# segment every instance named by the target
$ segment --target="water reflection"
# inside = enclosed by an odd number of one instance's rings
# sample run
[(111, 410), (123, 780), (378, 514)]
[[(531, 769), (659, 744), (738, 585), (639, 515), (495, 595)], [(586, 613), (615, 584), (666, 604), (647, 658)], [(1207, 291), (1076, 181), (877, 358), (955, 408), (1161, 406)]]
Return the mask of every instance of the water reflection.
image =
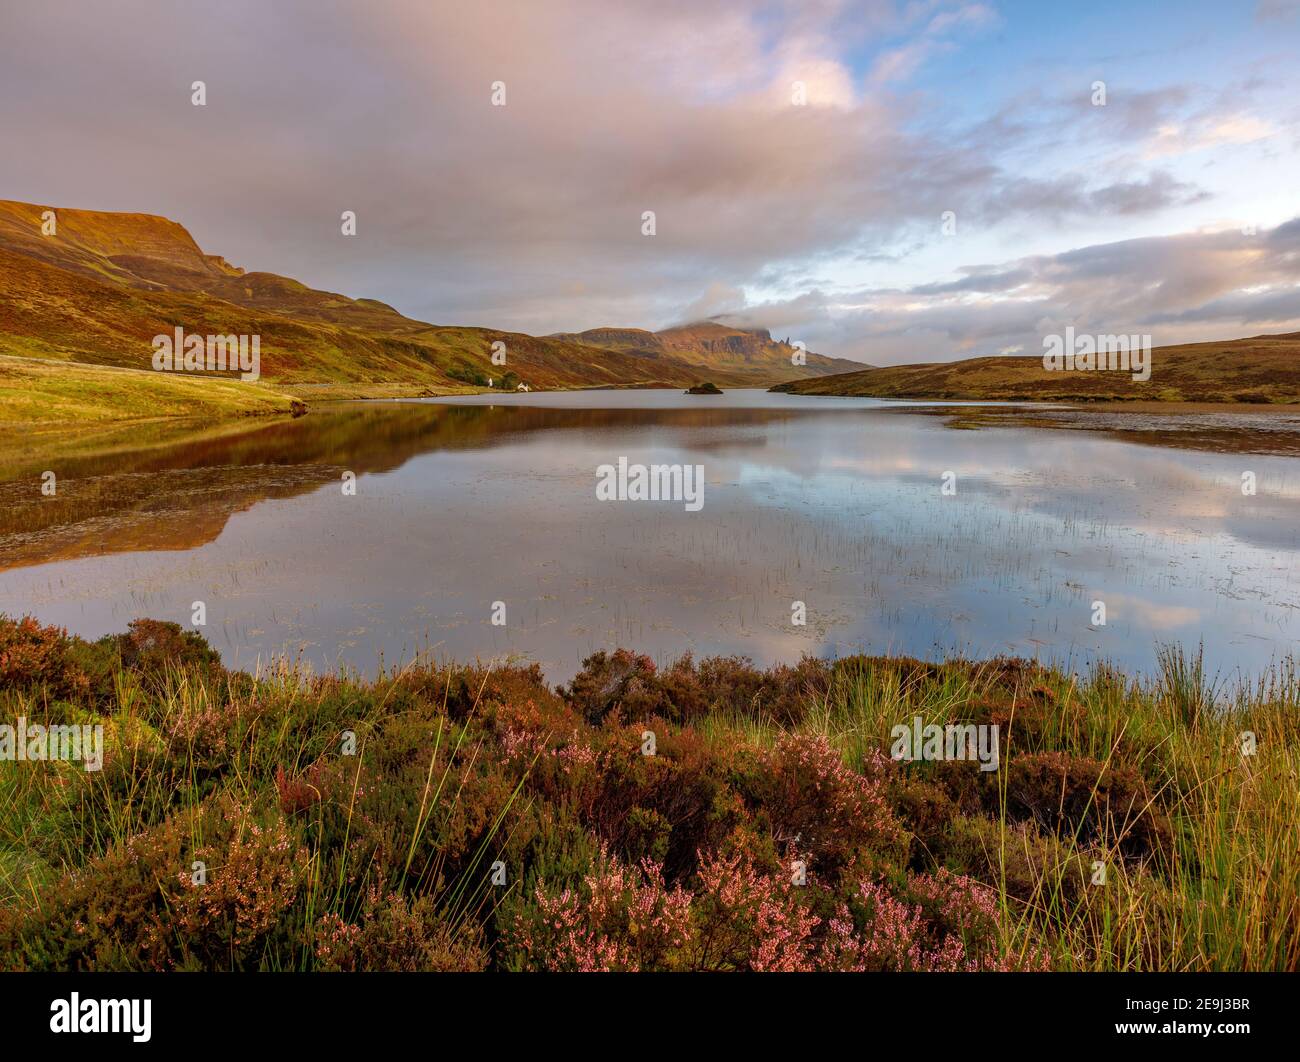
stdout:
[[(342, 659), (366, 669), (425, 648), (460, 658), (518, 652), (542, 661), (552, 678), (563, 678), (594, 648), (626, 644), (665, 658), (683, 651), (741, 653), (765, 662), (810, 652), (1015, 653), (1084, 660), (1099, 652), (1131, 668), (1149, 669), (1155, 640), (1205, 641), (1213, 665), (1256, 670), (1295, 646), (1300, 589), (1297, 459), (1152, 448), (1094, 433), (1007, 428), (952, 431), (939, 419), (878, 404), (734, 392), (722, 398), (684, 398), (673, 392), (603, 392), (466, 402), (365, 404), (315, 412), (299, 420), (60, 459), (58, 498), (40, 499), (38, 462), (6, 469), (0, 487), (0, 611), (30, 612), (90, 637), (117, 630), (139, 614), (188, 621), (191, 601), (207, 602), (209, 639), (236, 665), (287, 648), (327, 667)], [(598, 503), (594, 469), (621, 456), (633, 462), (704, 465), (704, 511), (688, 514), (680, 503)], [(1239, 476), (1247, 466), (1258, 477), (1258, 495), (1242, 497)], [(808, 626), (789, 626), (793, 601), (807, 602)], [(1107, 626), (1090, 627), (1094, 600), (1107, 603)], [(492, 602), (506, 602), (507, 626), (490, 625)], [(345, 469), (359, 477), (355, 498), (339, 489)], [(956, 474), (956, 495), (939, 492), (944, 472)]]

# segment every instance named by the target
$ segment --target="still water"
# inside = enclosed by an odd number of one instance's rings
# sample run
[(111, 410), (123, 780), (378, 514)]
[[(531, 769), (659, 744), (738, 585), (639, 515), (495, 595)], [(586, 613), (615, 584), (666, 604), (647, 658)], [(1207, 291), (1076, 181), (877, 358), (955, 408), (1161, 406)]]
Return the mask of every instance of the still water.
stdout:
[[(628, 646), (665, 661), (685, 652), (746, 655), (761, 663), (862, 652), (941, 656), (1009, 653), (1083, 666), (1099, 655), (1134, 671), (1151, 671), (1158, 642), (1203, 643), (1212, 669), (1252, 674), (1297, 648), (1300, 625), (1300, 458), (1144, 446), (1098, 433), (1014, 427), (955, 430), (941, 417), (877, 400), (803, 398), (747, 390), (710, 398), (667, 391), (605, 391), (320, 406), (297, 421), (118, 439), (109, 453), (68, 453), (4, 471), (0, 486), (0, 612), (29, 613), (89, 638), (118, 631), (140, 615), (190, 624), (194, 601), (206, 604), (205, 635), (230, 665), (250, 667), (278, 652), (299, 656), (321, 671), (345, 662), (368, 672), (424, 652), (461, 660), (516, 655), (539, 661), (552, 681), (566, 679), (594, 649)], [(600, 501), (597, 468), (627, 462), (703, 466), (703, 506), (692, 513), (680, 501)], [(41, 469), (58, 472), (58, 497), (40, 496)], [(1258, 493), (1243, 497), (1241, 475), (1254, 471)], [(791, 624), (796, 601), (805, 603), (806, 625)], [(342, 490), (346, 472), (355, 474), (355, 496)], [(1097, 602), (1105, 602), (1105, 626), (1094, 622)]]

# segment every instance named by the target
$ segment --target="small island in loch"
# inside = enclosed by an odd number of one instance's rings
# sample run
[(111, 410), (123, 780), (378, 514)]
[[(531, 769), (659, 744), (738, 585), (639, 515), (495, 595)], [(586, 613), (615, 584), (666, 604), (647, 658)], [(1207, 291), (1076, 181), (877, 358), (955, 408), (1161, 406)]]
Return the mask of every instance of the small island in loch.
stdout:
[(724, 393), (721, 389), (711, 382), (705, 382), (694, 385), (683, 393), (693, 395), (720, 395)]

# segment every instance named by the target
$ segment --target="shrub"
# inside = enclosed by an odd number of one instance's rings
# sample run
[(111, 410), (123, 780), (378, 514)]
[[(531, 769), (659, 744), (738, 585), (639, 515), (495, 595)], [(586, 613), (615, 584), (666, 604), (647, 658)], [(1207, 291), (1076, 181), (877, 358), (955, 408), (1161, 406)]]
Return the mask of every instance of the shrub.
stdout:
[(717, 853), (702, 860), (699, 876), (699, 893), (692, 916), (695, 931), (689, 951), (689, 968), (696, 970), (748, 970), (758, 972), (799, 972), (813, 969), (812, 934), (820, 921), (799, 895), (803, 887), (794, 885), (790, 874), (762, 867), (743, 843), (729, 857)]
[(795, 667), (782, 665), (766, 671), (756, 669), (747, 657), (709, 657), (698, 662), (688, 653), (660, 671), (648, 657), (620, 649), (610, 653), (602, 651), (585, 658), (582, 669), (562, 695), (593, 724), (598, 724), (618, 706), (624, 719), (647, 719), (654, 716), (679, 724), (690, 724), (717, 710), (758, 718), (768, 718), (781, 725), (795, 725), (803, 720), (808, 701), (823, 699), (830, 685), (831, 672), (825, 663), (806, 657)]
[(337, 913), (329, 912), (319, 918), (313, 928), (315, 965), (318, 970), (334, 971), (443, 972), (474, 972), (486, 969), (488, 958), (479, 928), (471, 921), (454, 925), (440, 914), (432, 898), (426, 895), (410, 898), (395, 892), (381, 895), (377, 890), (370, 893), (360, 923), (345, 922)]
[(42, 688), (50, 697), (74, 699), (90, 691), (90, 680), (73, 658), (66, 629), (42, 625), (34, 618), (27, 615), (16, 621), (0, 614), (0, 689), (34, 690)]
[(777, 846), (809, 857), (809, 862), (827, 877), (852, 861), (858, 850), (869, 849), (903, 855), (908, 836), (887, 801), (884, 781), (894, 765), (875, 749), (866, 757), (867, 776), (845, 766), (840, 752), (822, 735), (783, 734), (773, 749), (760, 754), (738, 783), (747, 804), (759, 822), (765, 822)]
[[(1016, 757), (1004, 767), (1007, 816), (1014, 820), (1031, 819), (1052, 834), (1080, 844), (1115, 844), (1123, 854), (1136, 857), (1169, 850), (1172, 842), (1172, 828), (1167, 817), (1155, 803), (1141, 774), (1133, 768), (1106, 764), (1092, 758), (1049, 752)], [(1000, 799), (993, 783), (989, 783), (989, 804), (995, 808)]]
[(891, 893), (882, 883), (865, 879), (858, 882), (856, 893), (849, 901), (840, 904), (817, 960), (821, 968), (850, 972), (881, 971), (947, 972), (996, 970), (1011, 968), (1001, 955), (998, 925), (991, 895), (971, 880), (940, 873), (940, 877), (913, 876), (909, 887), (922, 902), (913, 904)]
[(633, 717), (659, 704), (659, 692), (653, 681), (656, 670), (654, 662), (647, 656), (619, 648), (611, 654), (600, 651), (584, 659), (582, 668), (562, 694), (591, 724), (599, 724), (620, 703), (629, 701), (628, 707)]
[(927, 849), (931, 857), (955, 871), (985, 882), (999, 883), (1014, 899), (1051, 906), (1061, 902), (1071, 908), (1079, 901), (1087, 885), (1091, 871), (1088, 862), (1057, 838), (1043, 835), (1033, 821), (1003, 824), (984, 817), (955, 815), (945, 829), (931, 839)]
[(121, 666), (155, 679), (163, 677), (168, 670), (196, 669), (216, 674), (223, 673), (219, 653), (210, 647), (199, 632), (183, 630), (179, 624), (145, 618), (131, 621), (126, 634), (111, 636), (104, 641), (116, 648), (120, 656)]
[(672, 953), (686, 945), (690, 931), (691, 895), (681, 888), (666, 887), (660, 866), (647, 859), (637, 868), (622, 863), (602, 847), (593, 870), (584, 876), (580, 887), (551, 891), (540, 883), (535, 890), (535, 909), (518, 915), (513, 929), (514, 945), (519, 948), (531, 968), (555, 971), (633, 971), (672, 968)]
[(284, 911), (292, 905), (306, 872), (307, 853), (292, 836), (284, 820), (276, 817), (267, 827), (261, 826), (246, 808), (231, 808), (235, 819), (229, 840), (200, 844), (194, 851), (194, 858), (211, 868), (199, 882), (190, 867), (175, 873), (182, 892), (170, 902), (176, 930), (183, 935), (183, 949), (204, 955), (208, 963), (230, 956), (237, 963), (275, 925)]
[[(278, 817), (260, 825), (249, 809), (223, 797), (130, 838), (79, 871), (72, 872), (48, 892), (43, 907), (0, 927), (0, 965), (8, 969), (96, 970), (136, 970), (188, 968), (225, 969), (256, 965), (259, 946), (296, 898), (305, 867), (305, 855)], [(208, 867), (204, 884), (195, 884), (193, 864), (198, 859)]]

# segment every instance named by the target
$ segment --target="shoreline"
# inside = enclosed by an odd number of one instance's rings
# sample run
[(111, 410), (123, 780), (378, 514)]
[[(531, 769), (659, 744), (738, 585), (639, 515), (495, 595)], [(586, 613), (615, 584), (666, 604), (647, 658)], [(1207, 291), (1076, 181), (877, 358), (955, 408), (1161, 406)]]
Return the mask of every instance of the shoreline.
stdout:
[[(1274, 404), (1179, 402), (1081, 402), (1020, 400), (894, 399), (879, 412), (945, 417), (950, 428), (963, 431), (1002, 426), (1028, 429), (1091, 431), (1154, 445), (1213, 450), (1291, 454), (1300, 453), (1300, 403)], [(411, 384), (379, 384), (362, 387), (331, 384), (256, 385), (263, 394), (289, 400), (293, 406), (152, 415), (106, 416), (90, 420), (79, 419), (0, 422), (7, 443), (0, 446), (0, 466), (110, 452), (117, 448), (139, 449), (138, 436), (161, 440), (147, 445), (164, 445), (167, 436), (237, 432), (352, 404), (399, 402), (407, 399), (473, 397), (495, 393), (485, 388), (440, 388)], [(599, 387), (536, 389), (530, 395), (595, 391), (647, 391), (647, 387)], [(4, 358), (0, 356), (0, 410), (3, 406)], [(872, 396), (796, 395), (801, 398), (855, 398)]]

